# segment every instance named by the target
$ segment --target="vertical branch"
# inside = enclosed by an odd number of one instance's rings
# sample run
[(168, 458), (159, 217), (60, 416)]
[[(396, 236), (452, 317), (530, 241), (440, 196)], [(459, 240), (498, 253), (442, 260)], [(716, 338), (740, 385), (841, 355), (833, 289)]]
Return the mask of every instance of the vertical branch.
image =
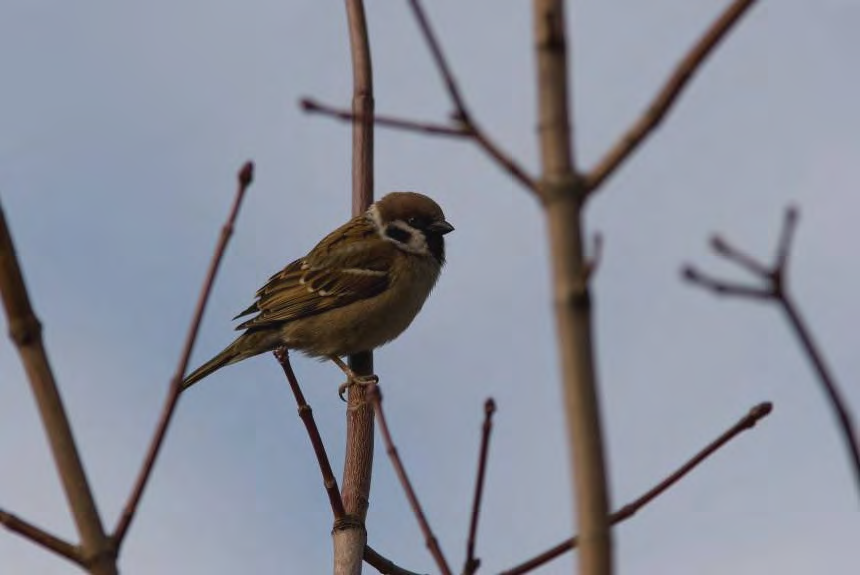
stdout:
[(582, 209), (586, 188), (574, 165), (568, 98), (568, 71), (563, 0), (533, 0), (538, 82), (538, 130), (542, 170), (540, 182), (547, 218), (553, 278), (554, 306), (557, 327), (564, 400), (574, 481), (573, 491), (577, 522), (581, 535), (581, 552), (579, 556), (579, 572), (583, 575), (607, 575), (613, 572), (607, 479), (604, 458), (593, 344), (591, 304), (589, 291), (587, 265), (583, 250)]
[[(367, 535), (364, 523), (369, 503), (373, 454), (374, 412), (366, 397), (364, 386), (351, 386), (348, 396), (346, 442), (342, 495), (346, 516), (335, 522), (333, 533), (335, 574), (340, 575), (360, 574)], [(373, 121), (374, 109), (371, 59), (366, 19), (362, 0), (346, 0), (353, 73), (353, 113), (359, 120), (353, 123), (352, 194), (352, 214), (358, 215), (364, 212), (373, 201)], [(373, 356), (369, 352), (349, 357), (349, 364), (356, 374), (371, 374), (373, 370)]]
[(68, 503), (72, 513), (81, 541), (83, 559), (92, 575), (113, 575), (117, 573), (116, 560), (113, 544), (105, 532), (87, 479), (46, 353), (41, 336), (41, 325), (32, 308), (3, 211), (0, 205), (0, 290), (9, 323), (10, 335), (18, 349), (34, 394)]

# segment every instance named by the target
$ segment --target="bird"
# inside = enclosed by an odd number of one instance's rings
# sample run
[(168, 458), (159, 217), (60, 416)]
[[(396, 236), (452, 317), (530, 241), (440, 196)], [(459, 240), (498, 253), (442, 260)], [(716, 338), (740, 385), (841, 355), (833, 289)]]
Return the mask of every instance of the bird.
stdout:
[(438, 204), (427, 196), (414, 191), (390, 192), (364, 211), (324, 237), (307, 255), (292, 262), (271, 277), (256, 293), (255, 301), (236, 316), (234, 320), (255, 314), (234, 329), (245, 331), (222, 351), (187, 376), (181, 384), (184, 390), (221, 368), (265, 352), (283, 348), (299, 351), (310, 357), (332, 360), (348, 378), (339, 389), (341, 397), (348, 386), (379, 381), (375, 376), (358, 376), (340, 357), (374, 350), (399, 336), (413, 321), (436, 284), (445, 261), (444, 236), (454, 230)]

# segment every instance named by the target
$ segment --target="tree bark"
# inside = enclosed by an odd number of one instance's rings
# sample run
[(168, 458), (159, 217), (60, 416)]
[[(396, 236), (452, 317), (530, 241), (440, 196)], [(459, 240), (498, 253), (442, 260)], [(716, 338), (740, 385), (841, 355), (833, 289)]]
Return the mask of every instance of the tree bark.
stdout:
[[(365, 521), (369, 503), (372, 470), (374, 438), (374, 411), (366, 396), (364, 386), (352, 386), (349, 391), (347, 410), (347, 441), (342, 486), (342, 497), (346, 514), (344, 520), (336, 521), (333, 532), (334, 548), (334, 571), (336, 575), (357, 575), (361, 573), (363, 555), (367, 540)], [(362, 0), (346, 0), (353, 72), (353, 89), (352, 110), (356, 120), (353, 125), (352, 192), (352, 214), (358, 215), (364, 212), (373, 201), (373, 117), (374, 109), (371, 58), (366, 20)], [(370, 352), (349, 357), (349, 363), (355, 374), (373, 374), (373, 359)]]
[(41, 325), (32, 308), (2, 208), (0, 206), (0, 289), (9, 323), (10, 336), (16, 345), (33, 391), (67, 500), (81, 540), (82, 554), (91, 575), (117, 575), (115, 551), (112, 542), (105, 533), (73, 436), (42, 340)]
[(604, 457), (594, 353), (591, 299), (588, 280), (589, 266), (584, 254), (582, 209), (586, 194), (583, 180), (575, 169), (568, 102), (568, 76), (564, 10), (563, 0), (534, 0), (533, 9), (538, 79), (538, 130), (541, 158), (541, 175), (539, 183), (546, 213), (550, 247), (553, 282), (553, 300), (557, 331), (565, 410), (573, 470), (573, 498), (580, 537), (579, 570), (580, 575), (609, 575), (612, 571), (612, 550), (609, 511), (608, 485)]

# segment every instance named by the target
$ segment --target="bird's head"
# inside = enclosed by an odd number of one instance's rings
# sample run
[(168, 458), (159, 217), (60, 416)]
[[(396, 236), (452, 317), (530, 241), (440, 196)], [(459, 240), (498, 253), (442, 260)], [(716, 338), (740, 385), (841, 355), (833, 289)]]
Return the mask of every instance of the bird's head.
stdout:
[(383, 239), (393, 242), (402, 250), (419, 255), (432, 256), (441, 264), (445, 262), (444, 241), (443, 236), (455, 228), (446, 220), (443, 211), (435, 201), (425, 195), (414, 192), (392, 192), (377, 201), (368, 209), (367, 216), (375, 225)]

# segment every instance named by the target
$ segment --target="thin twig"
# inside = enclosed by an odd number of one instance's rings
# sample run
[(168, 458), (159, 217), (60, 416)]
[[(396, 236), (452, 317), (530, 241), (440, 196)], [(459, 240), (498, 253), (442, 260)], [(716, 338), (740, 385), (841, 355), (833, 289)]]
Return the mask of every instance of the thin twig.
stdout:
[(467, 128), (471, 131), (472, 136), (479, 145), (490, 157), (496, 161), (497, 165), (503, 169), (526, 189), (539, 199), (544, 200), (545, 197), (534, 177), (527, 172), (510, 154), (506, 152), (488, 136), (484, 130), (471, 118)]
[(734, 296), (760, 300), (770, 300), (772, 296), (771, 292), (766, 289), (755, 286), (750, 286), (721, 280), (713, 277), (703, 272), (692, 266), (685, 266), (682, 271), (682, 275), (684, 279), (702, 288), (710, 291), (719, 296)]
[(770, 276), (771, 270), (760, 262), (737, 248), (725, 239), (718, 235), (714, 235), (711, 240), (711, 246), (714, 252), (745, 269), (754, 275), (765, 279)]
[[(516, 162), (471, 121), (452, 126), (435, 123), (381, 115), (374, 115), (373, 122), (378, 126), (432, 135), (459, 138), (468, 138), (473, 140), (504, 169), (524, 186), (532, 191), (536, 188), (536, 181)], [(354, 123), (362, 121), (362, 116), (346, 110), (320, 103), (312, 99), (306, 98), (301, 100), (301, 105), (304, 110), (310, 113), (316, 113), (333, 118)]]
[(527, 189), (540, 199), (543, 195), (535, 179), (527, 173), (525, 169), (487, 135), (474, 119), (468, 109), (450, 66), (442, 52), (440, 44), (431, 26), (424, 10), (419, 0), (410, 0), (410, 6), (431, 52), (435, 63), (442, 77), (455, 109), (453, 116), (456, 121), (464, 126), (465, 130), (470, 133), (479, 146), (504, 169)]
[(373, 384), (367, 387), (367, 395), (372, 404), (387, 453), (404, 490), (424, 536), (425, 542), (439, 569), (445, 575), (451, 575), (451, 571), (437, 540), (428, 522), (392, 439), (382, 405), (382, 396), (378, 385)]
[(230, 213), (223, 227), (209, 266), (177, 366), (153, 437), (131, 493), (114, 529), (113, 536), (117, 550), (121, 545), (133, 519), (158, 455), (182, 391), (182, 383), (216, 275), (235, 225), (241, 204), (246, 192), (253, 180), (253, 163), (249, 161), (245, 163), (238, 173), (237, 189)]
[(819, 348), (793, 300), (788, 294), (784, 294), (779, 301), (784, 312), (795, 334), (798, 338), (817, 375), (839, 423), (839, 427), (848, 450), (858, 491), (860, 491), (860, 448), (858, 444), (851, 413), (835, 379), (824, 360), (823, 355)]
[[(675, 471), (654, 487), (610, 515), (610, 521), (614, 525), (628, 519), (683, 478), (712, 455), (727, 444), (741, 433), (753, 428), (759, 421), (771, 413), (773, 407), (770, 402), (764, 402), (755, 406), (741, 419)], [(578, 544), (578, 537), (574, 536), (533, 558), (509, 570), (502, 572), (501, 575), (520, 575), (535, 569), (540, 566), (575, 548)]]
[(84, 566), (85, 562), (81, 554), (81, 549), (54, 535), (49, 533), (38, 527), (15, 515), (0, 509), (0, 523), (9, 530), (79, 565)]
[(701, 68), (706, 59), (733, 28), (743, 15), (754, 5), (756, 0), (735, 0), (712, 25), (681, 61), (644, 113), (606, 154), (603, 158), (586, 176), (586, 188), (591, 192), (596, 191), (659, 125), (693, 77)]
[(345, 515), (345, 511), (337, 483), (318, 428), (315, 422), (312, 409), (305, 399), (290, 363), (288, 349), (284, 347), (274, 350), (274, 355), (282, 367), (296, 400), (299, 415), (304, 424), (317, 459), (335, 520), (341, 519)]
[(480, 559), (475, 558), (475, 549), (477, 534), (478, 522), (480, 514), (483, 490), (485, 482), (486, 465), (489, 452), (489, 444), (492, 431), (492, 419), (496, 409), (496, 404), (492, 398), (488, 398), (485, 403), (485, 416), (482, 428), (482, 434), (478, 465), (467, 546), (467, 553), (463, 571), (464, 575), (470, 575), (476, 572), (480, 566)]
[(788, 261), (793, 240), (799, 217), (799, 210), (794, 206), (789, 206), (786, 211), (783, 228), (778, 245), (776, 258), (774, 266), (776, 270), (777, 268), (783, 276), (787, 271)]
[[(273, 353), (283, 369), (297, 403), (299, 415), (305, 425), (308, 434), (316, 456), (324, 482), (324, 486), (330, 501), (331, 508), (336, 521), (341, 520), (345, 517), (345, 512), (338, 486), (311, 408), (307, 402), (298, 382), (289, 360), (289, 350), (285, 348), (280, 348)], [(385, 575), (419, 575), (400, 567), (374, 550), (369, 545), (365, 545), (363, 560)]]
[[(455, 109), (452, 116), (456, 124), (452, 126), (448, 125), (387, 116), (372, 115), (372, 123), (380, 126), (428, 134), (471, 139), (501, 167), (526, 188), (540, 198), (542, 194), (536, 181), (511, 155), (501, 148), (477, 123), (471, 116), (449, 66), (441, 51), (439, 43), (418, 0), (410, 0), (415, 16), (443, 79)], [(329, 106), (305, 97), (299, 104), (306, 112), (318, 113), (334, 118), (359, 124), (364, 119), (362, 114)]]
[(456, 109), (455, 119), (469, 124), (469, 118), (467, 108), (451, 69), (441, 50), (441, 46), (437, 39), (421, 4), (418, 0), (410, 0), (410, 5), (438, 69), (443, 78), (447, 90)]
[(365, 545), (363, 559), (380, 573), (384, 575), (420, 575), (420, 574), (407, 570), (397, 565), (377, 552), (368, 545)]
[[(373, 122), (378, 126), (433, 135), (447, 136), (459, 138), (467, 138), (473, 136), (470, 132), (461, 126), (451, 126), (388, 116), (374, 115)], [(309, 98), (304, 98), (299, 102), (305, 112), (314, 113), (353, 123), (359, 123), (364, 119), (359, 115), (355, 115), (350, 111), (334, 107)]]
[(775, 303), (784, 313), (805, 354), (810, 361), (838, 422), (838, 427), (848, 450), (857, 489), (860, 493), (860, 449), (851, 414), (839, 386), (791, 295), (788, 288), (787, 275), (791, 245), (799, 214), (795, 207), (789, 207), (786, 212), (773, 264), (768, 265), (721, 240), (711, 243), (716, 253), (748, 270), (762, 281), (762, 285), (752, 286), (730, 282), (707, 275), (690, 266), (686, 266), (683, 272), (685, 279), (718, 295), (746, 298)]

